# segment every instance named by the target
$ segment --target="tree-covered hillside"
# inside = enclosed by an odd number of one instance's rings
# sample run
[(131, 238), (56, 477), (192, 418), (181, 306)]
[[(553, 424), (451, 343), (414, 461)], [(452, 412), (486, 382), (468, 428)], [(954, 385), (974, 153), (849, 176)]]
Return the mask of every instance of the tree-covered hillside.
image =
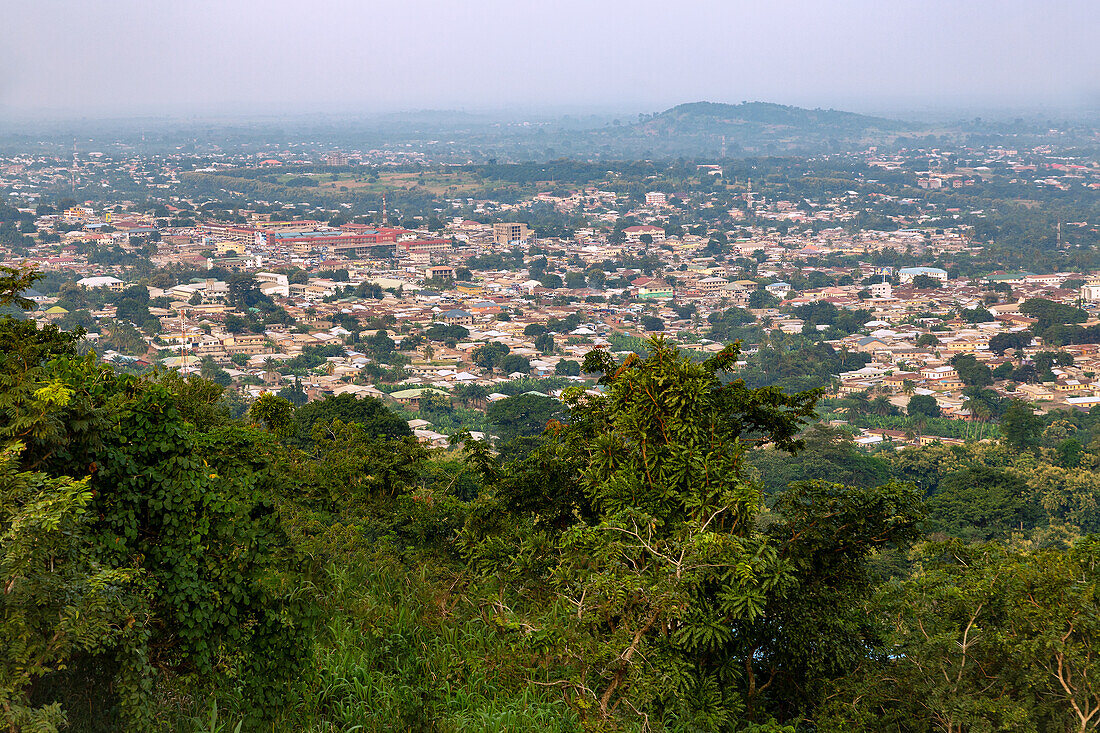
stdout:
[(736, 105), (708, 102), (695, 102), (678, 105), (640, 124), (643, 128), (653, 128), (663, 124), (686, 126), (707, 127), (713, 132), (719, 134), (749, 125), (779, 127), (806, 132), (820, 132), (824, 130), (832, 132), (873, 130), (888, 131), (917, 130), (918, 126), (895, 120), (830, 109), (810, 109), (764, 102), (745, 102)]
[(810, 109), (764, 102), (745, 102), (735, 105), (700, 101), (682, 104), (653, 115), (644, 115), (634, 124), (592, 132), (589, 138), (621, 154), (632, 155), (643, 149), (651, 152), (646, 156), (699, 155), (740, 156), (764, 154), (811, 154), (857, 149), (868, 145), (890, 145), (901, 136), (924, 135), (931, 131), (925, 126), (838, 110)]

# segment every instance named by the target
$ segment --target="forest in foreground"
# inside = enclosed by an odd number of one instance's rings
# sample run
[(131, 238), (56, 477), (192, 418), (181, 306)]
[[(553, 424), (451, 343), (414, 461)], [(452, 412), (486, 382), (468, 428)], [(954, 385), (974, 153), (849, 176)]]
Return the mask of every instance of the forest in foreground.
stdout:
[[(1039, 441), (968, 448), (905, 449), (881, 482), (840, 483), (829, 469), (769, 489), (766, 471), (800, 464), (820, 394), (747, 387), (734, 373), (737, 345), (697, 364), (660, 339), (621, 363), (600, 350), (588, 354), (583, 371), (601, 375), (597, 389), (567, 389), (563, 418), (498, 450), (459, 435), (450, 451), (426, 450), (383, 403), (368, 399), (340, 412), (263, 395), (240, 420), (231, 417), (219, 385), (195, 376), (118, 374), (81, 349), (78, 335), (4, 316), (0, 333), (0, 718), (11, 731), (754, 731), (1089, 731), (1100, 725), (1100, 541), (1089, 533), (1097, 513), (1094, 479), (1100, 453), (1093, 441), (1068, 459)], [(18, 305), (28, 275), (12, 271), (0, 281), (0, 305)]]

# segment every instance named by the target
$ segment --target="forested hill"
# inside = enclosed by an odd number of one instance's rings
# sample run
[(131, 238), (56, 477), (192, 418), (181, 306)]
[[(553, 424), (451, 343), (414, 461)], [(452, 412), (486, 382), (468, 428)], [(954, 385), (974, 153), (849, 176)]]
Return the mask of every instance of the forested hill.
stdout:
[(719, 155), (775, 153), (813, 153), (844, 150), (875, 144), (891, 144), (901, 136), (920, 135), (923, 128), (906, 122), (829, 109), (809, 109), (764, 102), (746, 102), (734, 105), (701, 101), (682, 104), (648, 117), (644, 116), (635, 123), (599, 131), (593, 135), (603, 138), (608, 146), (642, 154), (647, 150), (656, 155), (713, 153)]
[(914, 130), (915, 126), (895, 120), (830, 109), (810, 109), (763, 102), (746, 102), (736, 105), (706, 102), (695, 102), (676, 106), (636, 125), (644, 130), (651, 131), (664, 128), (682, 132), (692, 130), (707, 131), (717, 134), (735, 134), (746, 129), (760, 132), (768, 128), (810, 133), (817, 132), (860, 132), (869, 130), (892, 131)]

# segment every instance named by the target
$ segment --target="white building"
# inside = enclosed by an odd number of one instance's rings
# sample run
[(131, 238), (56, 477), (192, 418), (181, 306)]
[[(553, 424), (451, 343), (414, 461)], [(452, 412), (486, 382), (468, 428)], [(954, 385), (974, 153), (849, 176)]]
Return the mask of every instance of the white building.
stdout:
[(944, 269), (929, 267), (912, 267), (908, 268), (902, 268), (898, 270), (899, 279), (902, 284), (907, 284), (912, 282), (915, 277), (922, 275), (944, 282), (947, 280), (947, 273)]
[(869, 289), (873, 298), (890, 298), (892, 295), (892, 285), (888, 282), (873, 283)]
[(1091, 279), (1080, 289), (1080, 296), (1083, 300), (1090, 301), (1100, 301), (1100, 279)]
[(261, 291), (266, 295), (273, 296), (271, 295), (286, 297), (290, 296), (288, 276), (284, 274), (264, 272), (256, 272), (255, 278), (259, 285)]
[(776, 297), (783, 298), (789, 293), (792, 287), (790, 283), (779, 281), (766, 285), (765, 290)]
[(83, 278), (77, 281), (77, 284), (89, 289), (105, 288), (117, 292), (121, 292), (124, 287), (124, 282), (117, 278), (109, 276), (93, 276)]

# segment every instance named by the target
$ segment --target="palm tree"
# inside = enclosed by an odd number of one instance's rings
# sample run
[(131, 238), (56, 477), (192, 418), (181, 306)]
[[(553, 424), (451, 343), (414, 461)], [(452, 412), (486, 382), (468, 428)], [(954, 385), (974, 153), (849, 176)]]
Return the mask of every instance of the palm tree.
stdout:
[(903, 380), (902, 389), (903, 394), (907, 396), (911, 396), (915, 391), (915, 383), (910, 379)]
[(966, 433), (966, 439), (970, 438), (970, 429), (971, 423), (978, 419), (978, 416), (983, 406), (982, 402), (974, 397), (968, 397), (963, 404), (963, 408), (967, 410), (969, 414), (967, 418)]
[(927, 416), (922, 413), (916, 417), (913, 426), (917, 432), (918, 442), (922, 438), (927, 425)]
[(978, 437), (979, 441), (983, 437), (984, 431), (984, 426), (992, 416), (992, 411), (988, 404), (983, 401), (972, 401), (970, 402), (974, 403), (971, 408), (972, 414), (972, 418), (978, 420), (980, 429)]
[(883, 395), (880, 395), (871, 402), (870, 407), (873, 412), (880, 417), (884, 417), (890, 414), (893, 410), (893, 406), (889, 401), (887, 397)]
[(866, 390), (849, 394), (847, 410), (849, 416), (856, 416), (866, 414), (870, 409), (871, 404)]

